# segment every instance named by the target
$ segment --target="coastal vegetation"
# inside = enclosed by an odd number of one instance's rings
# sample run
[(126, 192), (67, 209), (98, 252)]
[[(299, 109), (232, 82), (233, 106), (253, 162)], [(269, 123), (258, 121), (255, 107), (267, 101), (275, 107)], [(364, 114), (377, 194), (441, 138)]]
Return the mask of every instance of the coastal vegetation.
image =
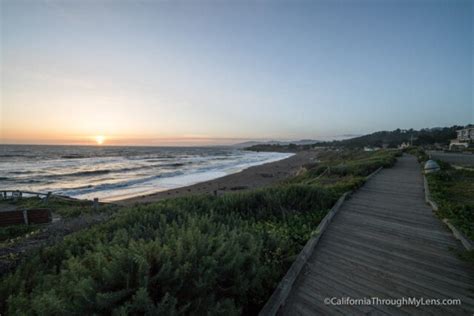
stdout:
[(308, 150), (315, 146), (311, 144), (299, 144), (291, 143), (289, 144), (258, 144), (247, 147), (248, 148), (245, 149), (260, 152), (258, 151), (277, 152), (296, 152), (304, 150)]
[(427, 175), (427, 179), (429, 184), (431, 196), (438, 205), (438, 212), (440, 217), (449, 219), (451, 223), (461, 230), (469, 239), (474, 240), (474, 170), (453, 168), (449, 163), (440, 163), (441, 171)]
[(419, 130), (409, 129), (398, 129), (391, 131), (381, 131), (366, 135), (344, 140), (332, 142), (332, 145), (341, 147), (352, 148), (358, 148), (366, 146), (373, 147), (382, 147), (395, 148), (403, 143), (411, 144), (415, 146), (431, 146), (437, 144), (441, 146), (447, 146), (452, 139), (456, 138), (456, 130), (463, 128), (463, 126), (453, 126), (449, 127), (427, 128)]
[(38, 229), (41, 225), (37, 225), (31, 224), (33, 225), (13, 225), (4, 227), (0, 227), (0, 245), (2, 244), (1, 243), (6, 241), (10, 241), (13, 239), (24, 236), (27, 234), (37, 231)]
[(307, 166), (298, 176), (273, 187), (246, 192), (229, 193), (219, 196), (193, 196), (165, 200), (147, 205), (137, 205), (120, 209), (109, 220), (65, 237), (61, 242), (38, 250), (20, 264), (17, 269), (3, 278), (0, 287), (0, 314), (113, 314), (117, 315), (138, 314), (257, 314), (321, 220), (343, 192), (360, 186), (368, 175), (380, 167), (390, 167), (399, 151), (322, 151), (319, 162)]
[(430, 157), (426, 153), (422, 147), (416, 146), (412, 146), (405, 149), (406, 154), (407, 153), (413, 155), (417, 158), (418, 162), (423, 163), (430, 159), (428, 158)]
[(22, 198), (15, 201), (11, 200), (0, 200), (0, 204), (8, 204), (19, 209), (40, 208), (49, 208), (55, 214), (61, 217), (69, 218), (87, 215), (97, 214), (99, 212), (110, 212), (118, 208), (112, 204), (106, 204), (100, 203), (96, 208), (91, 201), (85, 200), (67, 199), (52, 195), (46, 202), (43, 198), (34, 197)]

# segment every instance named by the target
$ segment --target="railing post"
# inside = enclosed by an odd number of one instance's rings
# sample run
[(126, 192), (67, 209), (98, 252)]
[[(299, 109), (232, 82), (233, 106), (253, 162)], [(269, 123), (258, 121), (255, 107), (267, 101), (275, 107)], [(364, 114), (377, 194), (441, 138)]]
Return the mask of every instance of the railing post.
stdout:
[(28, 219), (28, 211), (25, 209), (24, 211), (23, 209), (23, 214), (24, 222), (27, 226), (29, 224)]
[(44, 204), (47, 204), (50, 197), (52, 193), (53, 192), (48, 192), (46, 196), (43, 201)]

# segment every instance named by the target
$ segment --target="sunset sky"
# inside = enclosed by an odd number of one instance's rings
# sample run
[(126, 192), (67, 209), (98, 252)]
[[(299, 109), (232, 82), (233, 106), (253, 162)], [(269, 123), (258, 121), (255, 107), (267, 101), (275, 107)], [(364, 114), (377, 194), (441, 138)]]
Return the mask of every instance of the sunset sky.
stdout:
[(94, 1), (41, 1), (1, 0), (1, 74), (0, 143), (58, 143), (79, 144), (96, 142), (98, 134), (104, 136), (106, 144), (132, 144), (155, 145), (232, 143), (248, 139), (324, 139), (398, 128), (416, 128), (467, 124), (474, 122), (473, 87), (473, 2), (452, 0), (394, 1)]

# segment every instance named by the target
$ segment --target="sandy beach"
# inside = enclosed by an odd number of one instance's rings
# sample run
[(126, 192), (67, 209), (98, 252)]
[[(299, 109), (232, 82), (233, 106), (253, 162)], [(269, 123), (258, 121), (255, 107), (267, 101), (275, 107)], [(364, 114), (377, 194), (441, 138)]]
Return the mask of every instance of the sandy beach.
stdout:
[(312, 150), (299, 152), (288, 158), (273, 162), (251, 167), (240, 172), (215, 179), (188, 186), (130, 198), (113, 202), (120, 205), (132, 205), (138, 203), (148, 203), (158, 201), (163, 199), (198, 194), (221, 194), (225, 192), (235, 192), (263, 187), (274, 184), (294, 175), (306, 164), (314, 162), (317, 156), (317, 151)]

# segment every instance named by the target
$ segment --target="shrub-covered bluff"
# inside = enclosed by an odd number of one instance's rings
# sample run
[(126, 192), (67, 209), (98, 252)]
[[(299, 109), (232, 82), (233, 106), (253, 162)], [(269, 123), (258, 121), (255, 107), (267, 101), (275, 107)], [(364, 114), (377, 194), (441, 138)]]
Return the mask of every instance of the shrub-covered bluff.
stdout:
[(66, 237), (62, 242), (38, 251), (22, 262), (16, 270), (2, 279), (0, 288), (1, 312), (9, 314), (46, 314), (50, 315), (73, 314), (191, 314), (256, 314), (265, 302), (320, 221), (344, 191), (360, 186), (368, 174), (382, 166), (391, 166), (395, 161), (396, 151), (363, 152), (359, 151), (327, 152), (321, 153), (321, 162), (312, 166), (296, 177), (274, 187), (243, 193), (226, 194), (218, 197), (196, 196), (166, 200), (148, 205), (139, 205), (122, 209), (110, 220)]

